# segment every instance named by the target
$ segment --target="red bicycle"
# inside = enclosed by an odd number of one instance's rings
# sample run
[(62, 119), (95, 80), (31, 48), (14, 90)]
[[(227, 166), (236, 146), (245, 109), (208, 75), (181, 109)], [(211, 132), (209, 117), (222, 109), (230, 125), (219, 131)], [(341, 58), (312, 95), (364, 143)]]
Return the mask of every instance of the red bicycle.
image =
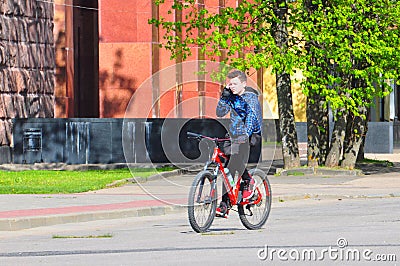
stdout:
[[(211, 158), (206, 162), (202, 171), (196, 175), (190, 190), (188, 200), (188, 216), (191, 227), (198, 233), (207, 231), (212, 224), (216, 213), (217, 199), (217, 182), (218, 178), (222, 177), (229, 199), (228, 208), (239, 213), (239, 217), (243, 225), (248, 229), (253, 230), (260, 229), (266, 222), (270, 212), (272, 198), (270, 184), (265, 173), (259, 169), (253, 169), (249, 170), (250, 175), (254, 178), (256, 186), (254, 195), (250, 200), (242, 201), (242, 192), (241, 177), (239, 176), (233, 187), (230, 183), (227, 175), (224, 170), (224, 161), (229, 159), (220, 148), (220, 144), (231, 139), (213, 138), (195, 133), (189, 132), (187, 134), (188, 138), (203, 139), (207, 139), (215, 143)], [(236, 205), (237, 209), (233, 209)]]

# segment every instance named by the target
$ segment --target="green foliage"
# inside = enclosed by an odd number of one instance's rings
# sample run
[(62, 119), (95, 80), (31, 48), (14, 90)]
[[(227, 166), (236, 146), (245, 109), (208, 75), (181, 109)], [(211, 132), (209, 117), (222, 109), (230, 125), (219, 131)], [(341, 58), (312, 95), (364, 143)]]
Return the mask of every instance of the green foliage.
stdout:
[[(367, 108), (371, 106), (374, 98), (386, 96), (390, 91), (389, 80), (400, 78), (400, 40), (399, 36), (400, 8), (398, 1), (382, 0), (299, 0), (295, 1), (283, 0), (242, 0), (236, 7), (216, 8), (207, 10), (195, 0), (186, 1), (174, 0), (174, 5), (159, 2), (171, 10), (170, 14), (182, 14), (183, 21), (172, 22), (161, 16), (159, 20), (150, 20), (151, 23), (161, 28), (166, 32), (162, 46), (171, 51), (173, 57), (185, 59), (191, 54), (193, 48), (200, 48), (208, 59), (222, 61), (232, 67), (244, 70), (254, 68), (271, 67), (275, 73), (292, 75), (296, 69), (301, 70), (304, 77), (302, 81), (303, 89), (311, 104), (317, 96), (333, 109), (334, 114), (350, 116), (365, 121)], [(361, 136), (362, 132), (350, 131), (351, 135), (346, 135), (347, 141)], [(278, 105), (281, 106), (283, 100), (279, 96), (280, 88), (278, 83)], [(285, 134), (285, 140), (289, 143), (295, 138)], [(290, 112), (290, 107), (280, 112), (280, 116)], [(217, 79), (223, 79), (224, 74), (220, 73)]]
[(399, 74), (399, 53), (400, 41), (398, 37), (398, 28), (400, 15), (397, 1), (379, 0), (375, 1), (359, 0), (353, 1), (341, 0), (329, 1), (321, 0), (309, 1), (297, 1), (302, 8), (296, 15), (296, 27), (302, 34), (307, 47), (307, 53), (302, 59), (307, 67), (303, 72), (307, 79), (303, 83), (307, 96), (312, 97), (317, 94), (324, 96), (334, 110), (344, 108), (355, 115), (359, 115), (360, 107), (367, 107), (371, 105), (373, 97), (381, 97), (388, 94), (390, 90), (386, 80), (398, 78)]
[(281, 11), (287, 12), (289, 4), (285, 4), (285, 1), (244, 0), (236, 7), (228, 7), (218, 10), (207, 10), (203, 8), (195, 1), (174, 1), (173, 5), (169, 3), (158, 3), (171, 10), (171, 14), (177, 12), (182, 12), (183, 21), (172, 22), (172, 18), (159, 17), (159, 20), (152, 19), (148, 21), (166, 32), (162, 46), (171, 51), (173, 59), (179, 56), (184, 60), (190, 56), (194, 47), (200, 47), (209, 59), (220, 61), (220, 57), (224, 55), (223, 61), (233, 67), (243, 70), (272, 66), (275, 71), (286, 71), (291, 73), (296, 65), (299, 49), (295, 44), (300, 42), (293, 32), (289, 32), (287, 45), (281, 46), (276, 44), (274, 37), (276, 24), (283, 24), (289, 14), (279, 15)]
[[(244, 0), (236, 7), (228, 7), (221, 9), (211, 8), (207, 10), (196, 1), (181, 1), (175, 0), (172, 4), (161, 0), (157, 3), (169, 9), (171, 13), (182, 12), (183, 21), (174, 22), (164, 17), (148, 21), (166, 32), (162, 46), (171, 51), (173, 57), (181, 56), (184, 61), (192, 52), (192, 48), (200, 47), (209, 59), (223, 61), (233, 67), (245, 70), (252, 68), (271, 67), (276, 72), (284, 72), (292, 74), (297, 69), (301, 69), (305, 78), (302, 85), (307, 96), (319, 95), (325, 98), (333, 110), (344, 109), (358, 116), (360, 107), (370, 106), (374, 97), (382, 97), (390, 91), (387, 80), (399, 77), (400, 49), (399, 27), (400, 13), (398, 1), (378, 0), (301, 0), (295, 1), (273, 0)], [(283, 42), (279, 42), (278, 34), (284, 34)]]

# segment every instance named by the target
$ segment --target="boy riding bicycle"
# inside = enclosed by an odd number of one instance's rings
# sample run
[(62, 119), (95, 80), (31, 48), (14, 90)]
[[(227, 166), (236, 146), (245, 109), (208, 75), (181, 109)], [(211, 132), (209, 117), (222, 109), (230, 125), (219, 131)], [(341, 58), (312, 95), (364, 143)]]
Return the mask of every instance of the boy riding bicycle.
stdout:
[[(239, 70), (235, 70), (227, 74), (227, 84), (222, 93), (216, 109), (216, 113), (217, 117), (222, 117), (226, 115), (230, 112), (230, 117), (229, 132), (231, 139), (231, 143), (230, 150), (225, 152), (230, 156), (225, 165), (229, 170), (234, 178), (236, 171), (241, 176), (244, 183), (242, 196), (243, 200), (248, 200), (253, 196), (255, 187), (254, 179), (250, 176), (246, 168), (250, 150), (250, 145), (254, 146), (258, 145), (261, 140), (262, 116), (260, 103), (258, 99), (258, 92), (254, 89), (247, 86), (247, 77), (245, 73)], [(223, 184), (222, 191), (222, 200), (216, 211), (216, 216), (227, 218), (229, 213), (229, 200), (227, 195), (225, 186)]]

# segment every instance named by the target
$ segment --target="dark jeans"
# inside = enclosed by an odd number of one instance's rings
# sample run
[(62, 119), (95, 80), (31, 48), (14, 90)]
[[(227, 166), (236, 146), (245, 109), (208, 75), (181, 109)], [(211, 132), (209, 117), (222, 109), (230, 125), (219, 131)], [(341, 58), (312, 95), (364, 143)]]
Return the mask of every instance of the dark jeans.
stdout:
[[(251, 178), (246, 168), (246, 166), (249, 156), (250, 146), (248, 142), (242, 143), (234, 143), (233, 141), (231, 149), (231, 155), (228, 155), (228, 159), (225, 165), (229, 170), (232, 176), (235, 177), (236, 172), (238, 172), (238, 176), (241, 176), (243, 181), (249, 181)], [(223, 183), (222, 188), (222, 201), (228, 202), (228, 196), (225, 185)]]

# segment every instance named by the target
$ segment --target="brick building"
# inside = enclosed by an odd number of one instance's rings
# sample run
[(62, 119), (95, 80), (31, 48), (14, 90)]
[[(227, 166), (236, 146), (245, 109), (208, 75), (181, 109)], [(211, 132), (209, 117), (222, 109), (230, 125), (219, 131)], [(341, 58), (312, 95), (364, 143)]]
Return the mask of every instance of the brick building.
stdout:
[[(164, 69), (182, 62), (181, 60), (171, 60), (169, 52), (158, 46), (164, 32), (148, 24), (148, 20), (160, 16), (168, 16), (172, 19), (178, 19), (183, 14), (168, 14), (168, 10), (159, 8), (152, 0), (6, 0), (0, 2), (0, 16), (1, 20), (0, 33), (0, 73), (1, 77), (0, 88), (0, 149), (6, 148), (13, 147), (13, 119), (28, 118), (124, 118), (128, 103), (140, 86), (153, 75)], [(173, 75), (175, 81), (172, 86), (166, 87), (162, 84), (152, 83), (150, 87), (141, 91), (143, 102), (153, 107), (151, 112), (139, 107), (128, 115), (133, 118), (196, 117), (215, 117), (215, 105), (209, 105), (204, 101), (205, 97), (218, 99), (220, 86), (199, 81), (182, 84), (183, 74), (181, 69), (175, 68)], [(218, 9), (224, 6), (226, 1), (235, 6), (237, 1), (207, 0), (206, 6)], [(187, 60), (207, 59), (197, 48), (193, 48), (193, 56)], [(262, 75), (255, 73), (251, 78), (260, 85)], [(179, 105), (189, 99), (194, 99), (184, 106)], [(3, 162), (10, 161), (12, 156), (7, 155)], [(18, 141), (23, 137), (18, 135)]]
[[(170, 60), (170, 53), (157, 45), (163, 41), (164, 31), (148, 24), (149, 19), (161, 16), (173, 20), (179, 20), (183, 14), (169, 14), (165, 4), (159, 7), (151, 0), (132, 0), (128, 1), (106, 0), (55, 0), (55, 28), (57, 59), (56, 108), (56, 117), (123, 117), (127, 103), (132, 95), (141, 84), (154, 74), (180, 62), (180, 59)], [(198, 83), (190, 85), (186, 84), (179, 88), (170, 88), (164, 92), (160, 85), (153, 85), (148, 91), (148, 99), (154, 104), (156, 109), (153, 113), (152, 117), (165, 117), (180, 102), (190, 98), (196, 98), (200, 101), (196, 109), (200, 117), (207, 116), (210, 112), (201, 102), (201, 97), (218, 97), (218, 88), (209, 84)], [(251, 71), (251, 80), (265, 91), (264, 99), (273, 113), (265, 112), (265, 117), (278, 119), (275, 86), (275, 78), (265, 71)], [(206, 7), (215, 12), (226, 6), (236, 6), (240, 0), (203, 0), (198, 2)], [(193, 55), (186, 60), (203, 60), (208, 58), (193, 46), (192, 51)], [(304, 110), (299, 103), (295, 108), (295, 115), (299, 121), (305, 119)], [(305, 100), (297, 84), (294, 84), (294, 98), (300, 103)], [(194, 116), (193, 111), (183, 110), (178, 116)], [(182, 75), (177, 68), (176, 78), (178, 85)], [(148, 116), (139, 112), (135, 116), (139, 117)]]
[[(168, 14), (168, 10), (155, 5), (153, 0), (131, 0), (127, 1), (111, 0), (55, 0), (55, 24), (57, 67), (57, 79), (55, 93), (56, 104), (55, 117), (90, 117), (113, 118), (124, 117), (127, 104), (141, 84), (154, 74), (161, 70), (180, 62), (180, 60), (171, 60), (169, 52), (157, 45), (162, 41), (163, 31), (148, 24), (148, 19), (162, 16), (172, 20), (178, 20), (182, 18), (181, 12)], [(202, 97), (218, 97), (218, 87), (211, 84), (199, 84), (185, 84), (181, 87), (177, 86), (164, 91), (159, 84), (152, 84), (146, 91), (145, 99), (155, 107), (152, 113), (143, 112), (138, 107), (132, 117), (167, 117), (179, 103), (188, 99), (195, 99), (190, 107), (174, 112), (175, 117), (213, 117), (213, 108), (202, 103)], [(271, 119), (278, 119), (275, 79), (267, 70), (252, 72), (251, 79), (263, 90), (264, 118)], [(376, 121), (394, 121), (394, 128), (400, 128), (397, 122), (400, 112), (400, 95), (398, 86), (393, 82), (394, 93), (383, 99), (378, 99), (371, 120)], [(292, 88), (296, 121), (306, 121), (305, 106), (305, 98), (298, 84), (293, 83)], [(227, 6), (235, 6), (242, 0), (198, 0), (199, 5), (203, 5), (214, 13)], [(208, 59), (196, 48), (192, 48), (193, 56), (187, 60)], [(181, 74), (177, 68), (176, 79), (178, 85)], [(301, 75), (293, 78), (301, 79)], [(394, 135), (399, 135), (396, 129)], [(173, 4), (172, 0), (165, 1)]]
[[(158, 45), (164, 33), (159, 29), (148, 24), (149, 19), (161, 16), (179, 19), (180, 14), (167, 14), (169, 11), (156, 6), (152, 0), (131, 0), (127, 1), (107, 0), (56, 0), (55, 5), (55, 27), (57, 62), (56, 105), (56, 117), (99, 117), (104, 118), (123, 117), (128, 103), (133, 94), (143, 82), (159, 71), (182, 61), (178, 60), (171, 60), (169, 52), (164, 49), (160, 49)], [(184, 84), (180, 86), (181, 74), (177, 68), (176, 79), (177, 87), (163, 89), (161, 85), (153, 85), (147, 92), (148, 100), (155, 106), (151, 117), (165, 117), (181, 102), (191, 98), (197, 98), (198, 102), (196, 107), (191, 106), (191, 110), (181, 110), (175, 115), (179, 117), (192, 116), (208, 116), (207, 106), (201, 103), (201, 96), (208, 97), (218, 97), (218, 87), (207, 84)], [(205, 4), (217, 10), (227, 3), (237, 5), (236, 1), (214, 0), (207, 0)], [(193, 48), (193, 56), (187, 60), (207, 59), (199, 52), (197, 48)], [(138, 109), (134, 117), (148, 117), (148, 113), (142, 113)], [(252, 77), (255, 82), (262, 82), (255, 73)]]
[[(168, 14), (168, 10), (160, 8), (151, 0), (5, 0), (0, 3), (0, 148), (12, 146), (12, 119), (37, 117), (48, 118), (124, 118), (128, 103), (140, 86), (156, 73), (182, 61), (178, 59), (171, 61), (169, 52), (158, 45), (165, 33), (161, 30), (148, 24), (148, 20), (159, 16), (168, 17), (172, 20), (180, 19), (181, 13)], [(215, 84), (200, 82), (193, 82), (189, 84), (180, 84), (183, 73), (178, 67), (172, 75), (176, 81), (174, 85), (167, 88), (156, 82), (142, 91), (143, 101), (152, 106), (152, 112), (139, 107), (129, 117), (214, 117), (214, 106), (204, 102), (204, 98), (218, 98), (220, 88)], [(251, 80), (263, 90), (264, 118), (278, 119), (274, 77), (266, 71), (252, 71)], [(377, 105), (376, 120), (398, 120), (400, 95), (396, 88), (390, 99), (384, 100)], [(298, 85), (293, 84), (294, 111), (297, 121), (305, 121), (305, 98)], [(203, 3), (208, 8), (217, 12), (226, 5), (235, 6), (241, 0), (198, 0), (199, 4)], [(197, 48), (193, 48), (191, 60), (207, 59)], [(189, 104), (177, 109), (180, 104), (189, 99), (193, 99)], [(384, 115), (390, 111), (391, 116)]]

